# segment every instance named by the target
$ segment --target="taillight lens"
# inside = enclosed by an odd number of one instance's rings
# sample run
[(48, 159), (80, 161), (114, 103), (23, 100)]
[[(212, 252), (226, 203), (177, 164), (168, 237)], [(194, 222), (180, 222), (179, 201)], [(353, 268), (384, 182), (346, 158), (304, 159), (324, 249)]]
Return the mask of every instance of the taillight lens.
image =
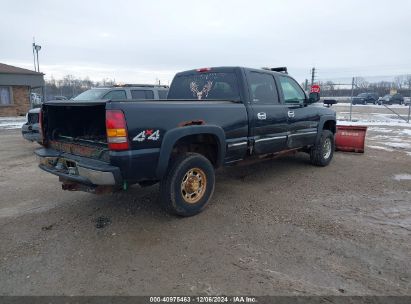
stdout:
[(129, 150), (129, 144), (127, 132), (127, 128), (124, 113), (120, 110), (106, 110), (106, 124), (107, 138), (109, 149), (118, 151), (123, 150)]

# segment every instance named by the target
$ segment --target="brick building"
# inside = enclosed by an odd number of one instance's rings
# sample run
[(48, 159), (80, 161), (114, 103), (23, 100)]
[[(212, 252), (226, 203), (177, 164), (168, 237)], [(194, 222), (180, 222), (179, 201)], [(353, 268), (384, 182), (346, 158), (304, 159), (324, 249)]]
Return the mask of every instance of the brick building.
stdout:
[(0, 64), (0, 116), (14, 116), (25, 115), (30, 108), (30, 94), (32, 89), (44, 87), (44, 74), (30, 70), (17, 67), (1, 63)]

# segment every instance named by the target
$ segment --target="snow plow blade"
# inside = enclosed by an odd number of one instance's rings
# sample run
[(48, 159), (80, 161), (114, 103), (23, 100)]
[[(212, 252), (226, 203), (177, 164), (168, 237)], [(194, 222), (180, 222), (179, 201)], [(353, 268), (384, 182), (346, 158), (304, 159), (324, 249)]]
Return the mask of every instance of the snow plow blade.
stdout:
[(335, 143), (337, 151), (354, 152), (359, 153), (364, 153), (365, 142), (365, 138), (367, 127), (365, 126), (338, 126), (337, 124), (337, 129)]

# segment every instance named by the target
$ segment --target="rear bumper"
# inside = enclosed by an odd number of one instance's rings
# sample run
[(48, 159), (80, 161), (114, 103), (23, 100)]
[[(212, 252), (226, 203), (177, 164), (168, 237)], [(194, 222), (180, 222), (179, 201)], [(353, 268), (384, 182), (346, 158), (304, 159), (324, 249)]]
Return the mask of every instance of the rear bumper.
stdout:
[(102, 161), (91, 159), (62, 152), (52, 149), (43, 148), (35, 151), (35, 153), (40, 159), (39, 167), (45, 171), (58, 176), (65, 180), (91, 186), (121, 186), (123, 182), (123, 179), (120, 172), (120, 168), (113, 166)]

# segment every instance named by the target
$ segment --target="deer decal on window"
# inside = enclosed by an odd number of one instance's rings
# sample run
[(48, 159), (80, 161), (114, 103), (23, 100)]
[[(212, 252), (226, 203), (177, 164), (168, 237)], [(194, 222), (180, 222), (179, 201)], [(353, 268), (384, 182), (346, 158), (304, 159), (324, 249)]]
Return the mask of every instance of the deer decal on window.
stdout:
[(191, 82), (190, 85), (190, 89), (195, 97), (197, 97), (198, 100), (200, 100), (204, 97), (205, 98), (207, 97), (212, 87), (212, 81), (207, 81), (207, 82), (203, 87), (201, 91), (198, 90), (198, 84), (194, 82)]

